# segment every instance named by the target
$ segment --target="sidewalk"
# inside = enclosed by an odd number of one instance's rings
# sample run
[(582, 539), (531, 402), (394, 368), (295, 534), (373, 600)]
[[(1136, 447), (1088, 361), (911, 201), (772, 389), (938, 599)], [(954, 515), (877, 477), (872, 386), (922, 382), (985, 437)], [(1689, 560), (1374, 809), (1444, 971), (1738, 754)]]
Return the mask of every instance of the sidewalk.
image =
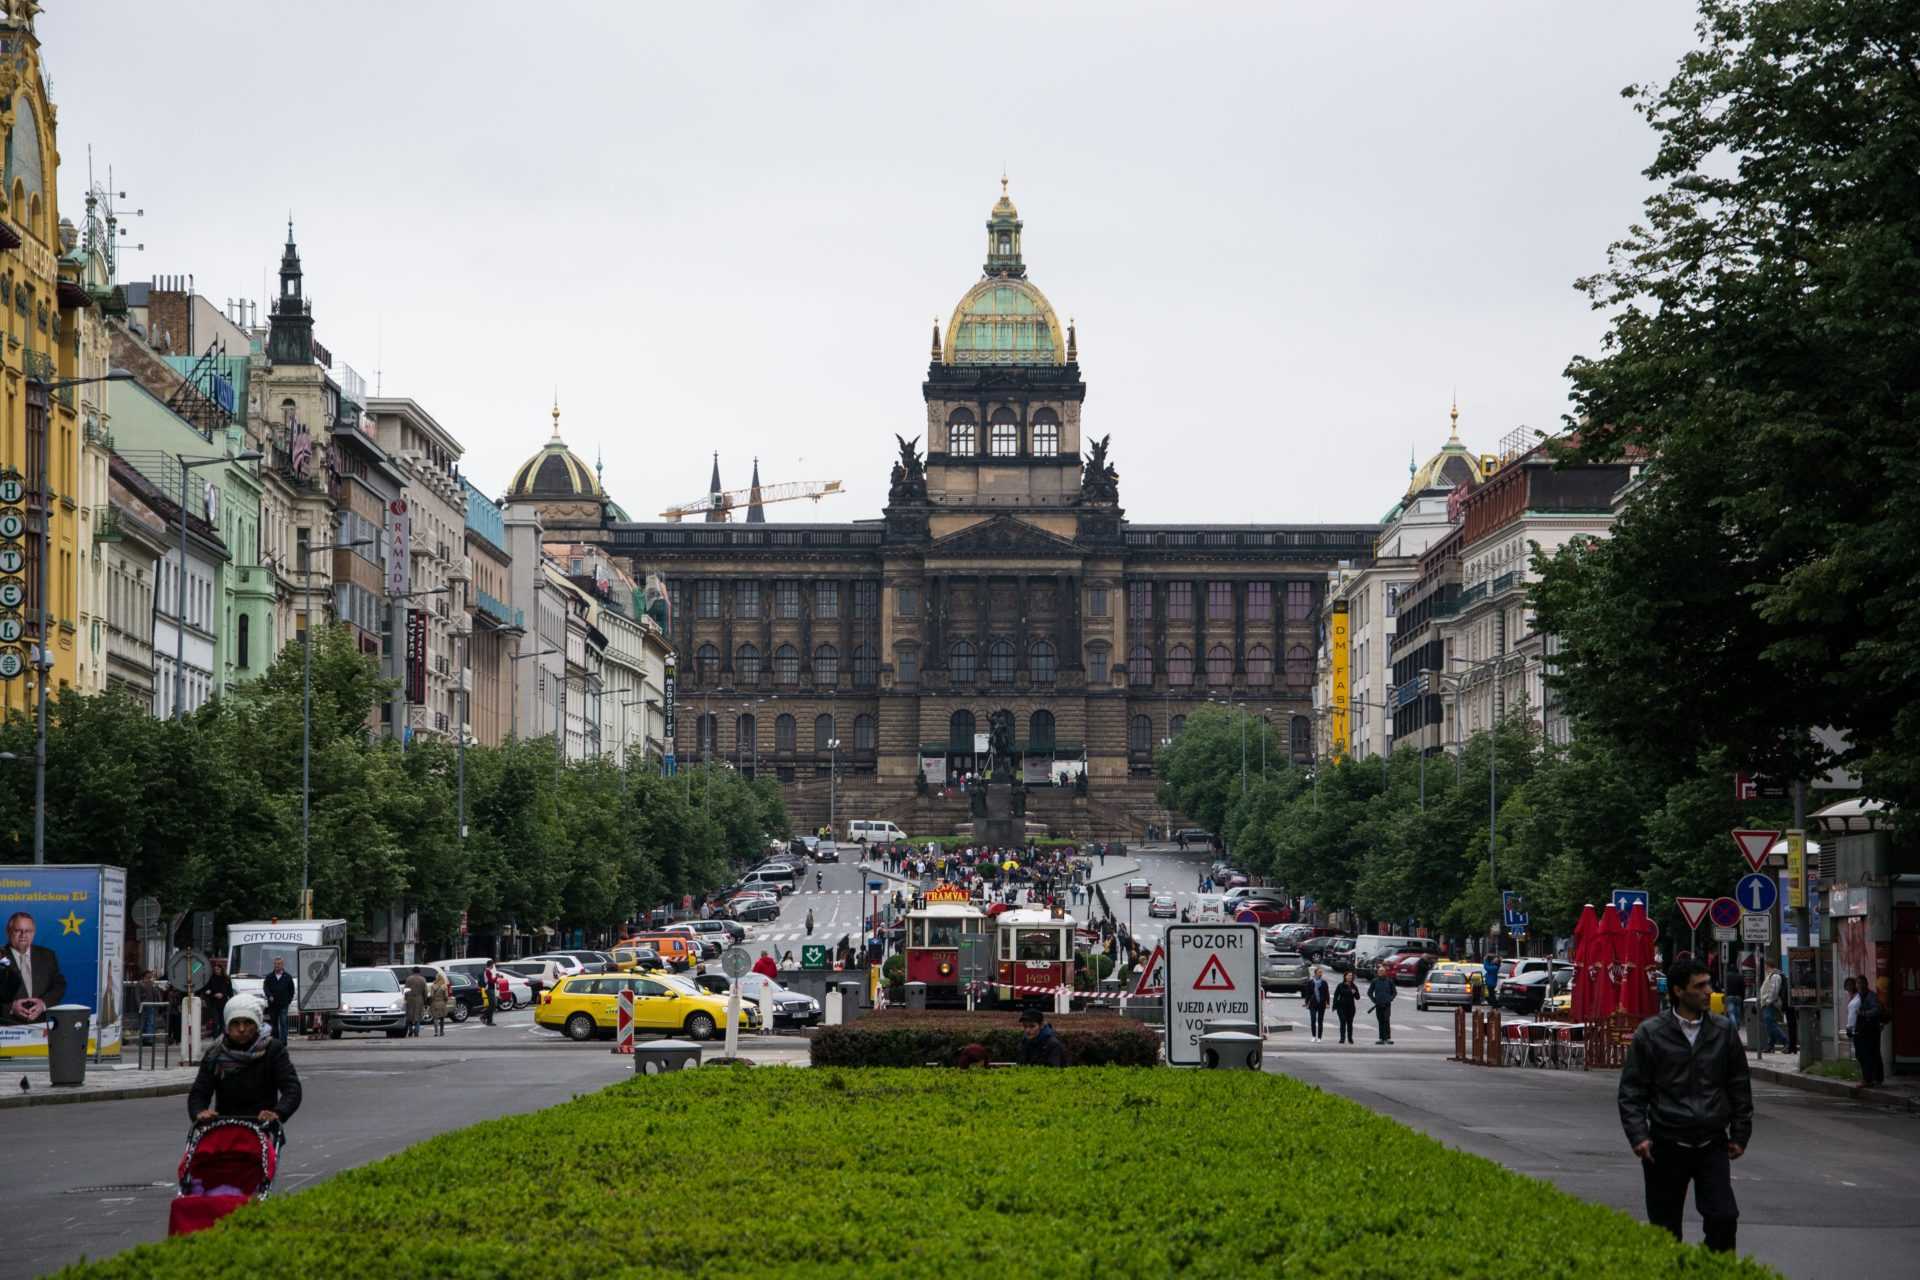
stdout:
[(1847, 1099), (1864, 1105), (1894, 1108), (1920, 1114), (1920, 1077), (1892, 1077), (1885, 1084), (1869, 1088), (1855, 1081), (1809, 1074), (1799, 1069), (1797, 1056), (1781, 1053), (1768, 1055), (1764, 1058), (1749, 1055), (1749, 1069), (1754, 1079), (1787, 1086), (1830, 1097)]
[[(84, 1083), (74, 1087), (53, 1087), (44, 1070), (27, 1070), (16, 1076), (9, 1072), (0, 1079), (0, 1108), (73, 1103), (184, 1094), (189, 1091), (197, 1073), (197, 1067), (170, 1067), (141, 1071), (132, 1066), (103, 1062), (89, 1063)], [(29, 1087), (23, 1090), (19, 1086), (23, 1076)]]

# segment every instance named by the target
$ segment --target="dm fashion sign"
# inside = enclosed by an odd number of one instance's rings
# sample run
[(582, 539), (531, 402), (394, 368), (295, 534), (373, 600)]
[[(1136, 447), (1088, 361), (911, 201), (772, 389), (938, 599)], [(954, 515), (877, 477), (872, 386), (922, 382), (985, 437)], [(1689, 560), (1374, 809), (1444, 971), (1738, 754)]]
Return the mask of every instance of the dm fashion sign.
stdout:
[(124, 868), (97, 864), (33, 866), (0, 865), (0, 916), (5, 916), (5, 939), (0, 945), (0, 1059), (43, 1058), (46, 1054), (46, 1008), (61, 1004), (81, 1004), (93, 1011), (88, 1053), (118, 1054), (120, 1045), (122, 960), (126, 908)]

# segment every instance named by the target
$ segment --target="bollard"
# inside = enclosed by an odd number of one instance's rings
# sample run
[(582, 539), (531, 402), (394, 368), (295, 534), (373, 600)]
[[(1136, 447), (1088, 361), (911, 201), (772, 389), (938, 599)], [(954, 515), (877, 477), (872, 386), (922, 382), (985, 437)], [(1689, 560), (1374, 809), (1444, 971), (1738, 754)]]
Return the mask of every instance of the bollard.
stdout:
[(772, 1033), (775, 1028), (776, 1007), (773, 996), (773, 983), (761, 983), (757, 1002), (760, 1018), (759, 1031), (764, 1034)]
[(1200, 1038), (1202, 1066), (1208, 1069), (1244, 1069), (1259, 1070), (1262, 1064), (1263, 1040), (1259, 1035), (1240, 1031), (1205, 1032)]
[(843, 1025), (842, 993), (838, 985), (828, 986), (825, 995), (823, 1013), (823, 1022), (827, 1027)]
[(671, 1071), (696, 1068), (701, 1064), (701, 1047), (697, 1044), (679, 1039), (661, 1039), (636, 1046), (634, 1053), (634, 1075), (660, 1075)]
[(925, 1010), (927, 1006), (927, 997), (926, 986), (925, 982), (913, 981), (905, 984), (906, 1007), (910, 1010)]
[(1070, 987), (1062, 986), (1055, 989), (1054, 1013), (1060, 1015), (1070, 1014), (1072, 1010), (1072, 999)]
[(189, 995), (181, 1000), (181, 1056), (177, 1065), (184, 1066), (198, 1066), (201, 1055), (201, 1000), (199, 996)]

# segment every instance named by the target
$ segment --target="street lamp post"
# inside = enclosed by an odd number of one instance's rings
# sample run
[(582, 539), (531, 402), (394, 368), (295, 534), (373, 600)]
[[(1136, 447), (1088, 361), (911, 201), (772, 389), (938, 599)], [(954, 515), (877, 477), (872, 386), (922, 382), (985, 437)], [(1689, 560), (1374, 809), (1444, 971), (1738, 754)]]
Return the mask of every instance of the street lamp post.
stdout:
[(355, 548), (372, 544), (374, 539), (361, 539), (356, 541), (309, 546), (306, 550), (308, 563), (295, 571), (303, 576), (303, 614), (305, 622), (302, 635), (303, 663), (302, 804), (302, 880), (299, 907), (301, 918), (312, 918), (309, 881), (311, 724), (311, 663), (314, 628), (311, 601), (312, 554), (317, 551)]
[(45, 864), (45, 797), (47, 762), (47, 692), (53, 661), (50, 650), (51, 618), (49, 591), (50, 531), (53, 506), (48, 489), (49, 458), (53, 435), (51, 429), (52, 393), (76, 386), (134, 380), (133, 373), (117, 367), (102, 377), (46, 381), (29, 375), (28, 390), (38, 388), (47, 399), (45, 424), (42, 429), (36, 483), (36, 497), (40, 519), (40, 552), (36, 576), (40, 607), (40, 628), (34, 660), (36, 675), (36, 732), (35, 761), (34, 864)]
[(829, 837), (832, 838), (837, 829), (837, 753), (840, 743), (839, 737), (830, 737), (827, 744), (830, 756), (830, 790)]

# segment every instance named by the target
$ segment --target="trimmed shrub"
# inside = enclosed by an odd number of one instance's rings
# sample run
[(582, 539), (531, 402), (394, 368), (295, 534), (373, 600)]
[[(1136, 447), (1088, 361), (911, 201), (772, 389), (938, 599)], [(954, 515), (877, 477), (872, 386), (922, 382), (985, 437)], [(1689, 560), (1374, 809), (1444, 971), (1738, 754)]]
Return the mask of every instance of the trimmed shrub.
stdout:
[[(207, 1230), (62, 1271), (67, 1280), (200, 1280), (228, 1276), (577, 1280), (698, 1277), (1142, 1276), (1219, 1277), (1675, 1277), (1758, 1280), (1773, 1273), (1749, 1261), (1682, 1244), (1636, 1219), (1454, 1150), (1351, 1102), (1284, 1077), (1255, 1072), (859, 1070), (685, 1071), (630, 1081), (543, 1111), (485, 1122), (240, 1211)], [(688, 1182), (687, 1159), (702, 1160), (701, 1179)], [(748, 1206), (745, 1219), (710, 1206)], [(1637, 1176), (1623, 1151), (1618, 1176)]]
[[(919, 1067), (933, 1064), (951, 1066), (964, 1045), (977, 1043), (986, 1046), (991, 1061), (1018, 1061), (1021, 1033), (1016, 1012), (958, 1012), (883, 1010), (873, 1012), (846, 1026), (817, 1028), (810, 1041), (810, 1060), (814, 1066), (863, 1067)], [(1072, 1066), (1153, 1066), (1158, 1058), (1160, 1037), (1136, 1020), (1079, 1013), (1051, 1019)]]

